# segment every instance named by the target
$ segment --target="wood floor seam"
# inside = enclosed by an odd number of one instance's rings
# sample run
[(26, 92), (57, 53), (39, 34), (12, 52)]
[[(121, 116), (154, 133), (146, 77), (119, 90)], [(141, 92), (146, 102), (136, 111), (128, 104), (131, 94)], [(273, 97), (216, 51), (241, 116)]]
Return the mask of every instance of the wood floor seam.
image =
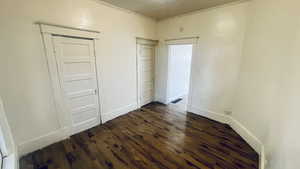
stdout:
[(72, 136), (68, 139), (52, 145), (27, 155), (20, 160), (20, 169), (258, 169), (259, 159), (258, 155), (229, 125), (217, 122), (195, 114), (186, 112), (181, 112), (165, 105), (156, 103), (152, 103), (142, 108), (128, 113), (96, 127)]

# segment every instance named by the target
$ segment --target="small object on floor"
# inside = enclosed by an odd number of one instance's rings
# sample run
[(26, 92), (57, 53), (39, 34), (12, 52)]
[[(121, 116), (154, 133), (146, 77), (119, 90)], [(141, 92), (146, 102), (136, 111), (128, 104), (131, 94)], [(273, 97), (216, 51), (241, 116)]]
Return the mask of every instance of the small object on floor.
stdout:
[(175, 100), (171, 102), (171, 103), (175, 104), (181, 101), (182, 99), (183, 98), (179, 98)]

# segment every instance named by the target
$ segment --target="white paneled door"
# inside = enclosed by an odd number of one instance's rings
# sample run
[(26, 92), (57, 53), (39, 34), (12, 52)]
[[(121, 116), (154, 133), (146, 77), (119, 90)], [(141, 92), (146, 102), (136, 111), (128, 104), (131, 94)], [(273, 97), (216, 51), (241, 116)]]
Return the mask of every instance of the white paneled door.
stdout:
[(139, 98), (139, 106), (142, 106), (147, 104), (153, 101), (154, 99), (154, 65), (155, 51), (155, 47), (154, 45), (142, 44), (138, 44), (138, 74)]
[(94, 41), (87, 39), (81, 39), (59, 36), (53, 36), (55, 58), (56, 58), (58, 72), (62, 95), (63, 95), (65, 107), (69, 112), (71, 119), (71, 134), (75, 134), (77, 133), (95, 126), (100, 123), (99, 102), (97, 80), (96, 65), (96, 61), (94, 45)]

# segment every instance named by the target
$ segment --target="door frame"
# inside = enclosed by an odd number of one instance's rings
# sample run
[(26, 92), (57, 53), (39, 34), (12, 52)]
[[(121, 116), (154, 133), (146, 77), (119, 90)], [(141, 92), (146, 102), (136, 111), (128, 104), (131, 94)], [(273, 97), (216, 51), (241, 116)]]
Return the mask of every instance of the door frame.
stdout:
[(170, 56), (169, 45), (185, 45), (189, 44), (192, 45), (192, 54), (190, 71), (189, 84), (188, 96), (186, 97), (188, 98), (187, 103), (187, 107), (192, 104), (192, 95), (191, 95), (193, 88), (192, 83), (193, 85), (193, 79), (194, 71), (193, 73), (194, 62), (193, 62), (198, 53), (198, 43), (199, 37), (197, 36), (195, 37), (188, 37), (169, 39), (165, 40), (165, 46), (167, 53), (167, 70), (166, 87), (166, 94), (165, 99), (166, 103), (164, 104), (168, 104), (173, 100), (169, 100), (169, 88), (170, 84), (169, 79), (169, 70), (170, 72), (169, 60)]
[(99, 52), (97, 48), (99, 41), (100, 32), (98, 31), (76, 28), (60, 25), (52, 24), (40, 22), (35, 23), (39, 25), (42, 36), (45, 54), (47, 59), (48, 71), (50, 78), (53, 94), (55, 104), (55, 108), (58, 118), (60, 126), (60, 130), (63, 132), (62, 137), (66, 138), (72, 135), (72, 126), (71, 115), (66, 105), (65, 100), (61, 86), (59, 78), (59, 74), (56, 60), (55, 55), (55, 51), (53, 41), (53, 36), (62, 36), (72, 38), (78, 38), (89, 39), (93, 41), (94, 47), (94, 54), (96, 59), (95, 63), (98, 92), (99, 108), (99, 119), (98, 123), (101, 124), (102, 119), (101, 116), (103, 104), (102, 97), (103, 99), (101, 85), (99, 79), (101, 79), (100, 72), (99, 74), (97, 63), (97, 56)]
[[(140, 108), (141, 108), (141, 94), (140, 90), (141, 90), (140, 75), (140, 66), (141, 66), (139, 61), (139, 57), (140, 45), (146, 45), (153, 46), (155, 51), (154, 58), (153, 57), (154, 61), (153, 63), (154, 68), (153, 72), (155, 76), (155, 62), (157, 55), (157, 46), (159, 41), (157, 40), (148, 39), (139, 37), (137, 37), (136, 40), (136, 75), (137, 83), (136, 81), (137, 89), (137, 107)], [(153, 97), (155, 93), (155, 77), (152, 79), (154, 80), (153, 87), (154, 91), (153, 92)], [(154, 96), (153, 99), (154, 101)]]
[(7, 168), (17, 169), (18, 167), (18, 154), (16, 145), (13, 137), (12, 132), (7, 119), (6, 114), (1, 96), (0, 97), (0, 149), (2, 150), (3, 156), (4, 157), (2, 165), (3, 165), (3, 169), (9, 169)]

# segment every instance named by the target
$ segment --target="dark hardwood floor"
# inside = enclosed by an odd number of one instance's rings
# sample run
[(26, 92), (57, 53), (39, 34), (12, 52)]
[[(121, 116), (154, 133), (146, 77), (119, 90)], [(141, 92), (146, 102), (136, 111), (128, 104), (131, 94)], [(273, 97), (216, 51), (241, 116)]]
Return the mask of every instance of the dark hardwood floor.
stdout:
[(73, 136), (71, 138), (52, 145), (23, 157), (20, 162), (20, 169), (258, 169), (258, 154), (234, 131), (228, 126), (191, 113), (184, 114), (166, 106), (157, 103), (153, 103), (141, 109), (115, 119), (109, 122)]

